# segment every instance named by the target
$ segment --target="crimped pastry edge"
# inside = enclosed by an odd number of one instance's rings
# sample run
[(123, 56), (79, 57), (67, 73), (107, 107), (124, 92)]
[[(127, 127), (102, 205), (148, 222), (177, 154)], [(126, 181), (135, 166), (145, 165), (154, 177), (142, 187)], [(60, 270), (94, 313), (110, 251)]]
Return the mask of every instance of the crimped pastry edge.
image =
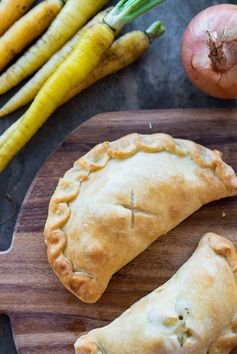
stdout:
[[(204, 243), (208, 243), (215, 253), (224, 257), (225, 257), (233, 272), (237, 282), (237, 253), (235, 248), (232, 242), (225, 238), (215, 233), (210, 232), (205, 234), (201, 239), (198, 245), (197, 249)], [(237, 308), (231, 323), (229, 325), (226, 332), (220, 335), (211, 345), (208, 349), (208, 354), (226, 354), (230, 353), (237, 344)], [(76, 354), (96, 354), (100, 353), (100, 349), (96, 340), (96, 339), (88, 334), (86, 334), (78, 338), (74, 345)]]
[[(219, 255), (225, 257), (233, 272), (237, 283), (237, 253), (233, 243), (229, 240), (217, 234), (213, 233), (208, 233), (204, 235), (200, 242), (207, 241), (211, 248)], [(231, 323), (225, 328), (223, 330), (216, 339), (210, 346), (208, 349), (208, 354), (228, 354), (236, 347), (237, 343), (237, 309), (233, 316)], [(90, 353), (93, 354), (93, 352)]]
[(212, 169), (225, 185), (229, 195), (237, 195), (237, 178), (232, 168), (222, 160), (220, 151), (212, 150), (188, 140), (175, 139), (166, 134), (160, 133), (149, 135), (144, 135), (133, 133), (121, 138), (113, 142), (105, 142), (97, 145), (86, 154), (76, 161), (71, 169), (67, 171), (63, 178), (61, 178), (49, 204), (49, 213), (45, 228), (45, 239), (48, 250), (48, 260), (54, 271), (65, 287), (81, 300), (87, 303), (93, 303), (97, 301), (101, 295), (100, 285), (96, 278), (87, 273), (83, 273), (74, 271), (72, 262), (64, 254), (64, 250), (66, 243), (66, 237), (65, 233), (62, 229), (67, 222), (70, 216), (70, 212), (69, 203), (79, 196), (81, 184), (88, 179), (90, 174), (96, 171), (103, 169), (111, 159), (125, 159), (132, 156), (138, 152), (157, 153), (165, 151), (182, 157), (189, 156), (196, 162), (199, 167)]

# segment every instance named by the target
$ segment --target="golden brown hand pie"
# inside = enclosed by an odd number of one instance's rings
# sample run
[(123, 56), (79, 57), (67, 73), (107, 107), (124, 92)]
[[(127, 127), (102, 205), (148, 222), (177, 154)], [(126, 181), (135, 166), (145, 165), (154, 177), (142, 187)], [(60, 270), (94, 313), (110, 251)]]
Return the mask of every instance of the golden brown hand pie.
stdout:
[(110, 324), (102, 328), (93, 330), (86, 335), (79, 338), (75, 345), (76, 354), (223, 354), (228, 354), (237, 344), (237, 255), (232, 243), (226, 239), (215, 234), (209, 233), (202, 238), (196, 251), (192, 256), (169, 281), (139, 301)]
[(50, 203), (49, 214), (45, 229), (45, 234), (48, 251), (48, 258), (52, 267), (66, 288), (72, 292), (84, 302), (94, 302), (100, 298), (113, 274), (139, 254), (161, 235), (166, 233), (203, 205), (214, 200), (237, 194), (237, 179), (233, 170), (222, 161), (220, 153), (206, 148), (187, 140), (176, 139), (164, 134), (145, 135), (131, 134), (111, 143), (107, 142), (98, 145), (76, 162), (73, 168), (68, 171), (60, 181)]

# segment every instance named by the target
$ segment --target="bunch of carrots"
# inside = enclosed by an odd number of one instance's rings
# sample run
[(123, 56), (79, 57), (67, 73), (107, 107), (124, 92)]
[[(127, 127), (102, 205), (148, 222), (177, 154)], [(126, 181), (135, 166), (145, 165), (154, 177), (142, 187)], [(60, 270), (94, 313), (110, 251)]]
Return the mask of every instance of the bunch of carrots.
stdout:
[(0, 95), (8, 91), (34, 72), (38, 71), (0, 110), (0, 118), (31, 102), (32, 102), (26, 113), (4, 132), (0, 137), (0, 172), (4, 169), (18, 151), (26, 144), (42, 125), (59, 106), (100, 79), (125, 67), (135, 61), (148, 49), (150, 43), (164, 32), (164, 27), (160, 21), (153, 23), (145, 32), (135, 31), (128, 33), (117, 39), (123, 26), (164, 0), (122, 0), (113, 8), (109, 8), (98, 13), (108, 2), (108, 0), (44, 0), (27, 13), (34, 0), (2, 0), (0, 4), (0, 71), (20, 52), (47, 29), (43, 36), (0, 76)]

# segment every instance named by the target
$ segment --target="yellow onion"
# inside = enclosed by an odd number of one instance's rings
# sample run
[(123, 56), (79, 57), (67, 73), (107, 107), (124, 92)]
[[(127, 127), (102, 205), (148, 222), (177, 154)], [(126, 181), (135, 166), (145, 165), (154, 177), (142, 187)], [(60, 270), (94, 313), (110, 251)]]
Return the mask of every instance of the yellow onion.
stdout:
[(186, 72), (190, 80), (202, 91), (213, 97), (228, 99), (233, 99), (237, 98), (237, 5), (227, 4), (222, 4), (210, 7), (204, 10), (191, 20), (183, 35), (182, 46), (182, 61)]

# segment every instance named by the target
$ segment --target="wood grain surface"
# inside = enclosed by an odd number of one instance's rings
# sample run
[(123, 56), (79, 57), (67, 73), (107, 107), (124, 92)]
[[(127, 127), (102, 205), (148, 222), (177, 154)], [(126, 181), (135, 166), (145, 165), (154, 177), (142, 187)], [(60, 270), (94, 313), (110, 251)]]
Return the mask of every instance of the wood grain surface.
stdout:
[[(47, 216), (48, 203), (60, 176), (81, 156), (96, 144), (105, 140), (114, 140), (130, 132), (147, 133), (164, 132), (176, 137), (190, 139), (211, 148), (216, 148), (223, 152), (225, 160), (237, 170), (237, 109), (208, 109), (186, 110), (171, 110), (126, 112), (102, 114), (91, 119), (78, 128), (45, 163), (36, 177), (24, 201), (15, 229), (13, 245), (8, 252), (0, 253), (0, 312), (10, 315), (17, 347), (20, 354), (66, 354), (73, 353), (73, 343), (80, 334), (93, 328), (104, 325), (119, 315), (133, 303), (166, 281), (191, 255), (197, 245), (200, 238), (205, 232), (212, 231), (227, 237), (237, 245), (237, 202), (234, 197), (209, 204), (194, 214), (168, 234), (152, 244), (147, 250), (114, 275), (105, 293), (96, 304), (90, 305), (81, 302), (63, 287), (54, 274), (47, 262), (43, 233), (44, 224)], [(237, 349), (233, 353), (237, 354)]]

